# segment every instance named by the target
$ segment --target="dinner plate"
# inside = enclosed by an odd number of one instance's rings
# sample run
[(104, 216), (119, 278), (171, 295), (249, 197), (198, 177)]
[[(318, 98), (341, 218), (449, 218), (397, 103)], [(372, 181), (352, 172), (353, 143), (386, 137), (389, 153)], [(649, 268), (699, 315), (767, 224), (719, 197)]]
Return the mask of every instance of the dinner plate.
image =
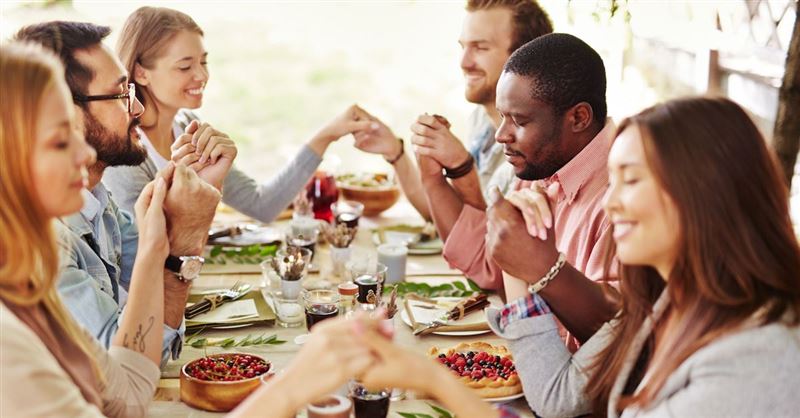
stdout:
[(275, 227), (250, 225), (242, 229), (241, 234), (233, 236), (227, 236), (214, 239), (209, 245), (237, 246), (240, 247), (258, 244), (269, 244), (281, 242), (284, 238), (284, 233), (279, 229)]
[(485, 401), (492, 402), (502, 403), (507, 402), (518, 399), (524, 397), (524, 392), (523, 394), (522, 392), (517, 394), (509, 396), (504, 397), (488, 398), (484, 398)]
[[(420, 305), (427, 305), (427, 303), (414, 300), (409, 300), (415, 319), (418, 323), (425, 322), (429, 322), (445, 313), (460, 300), (464, 298), (452, 297), (437, 297), (432, 299), (440, 303), (447, 304), (448, 308), (444, 306), (439, 309), (428, 309), (416, 307)], [(454, 325), (464, 325), (481, 323), (486, 322), (485, 314), (483, 310), (470, 313), (463, 318), (457, 321), (450, 321)], [(431, 334), (446, 336), (470, 336), (479, 335), (492, 332), (488, 330), (462, 331), (435, 331)], [(408, 326), (412, 328), (412, 325), (407, 311), (403, 305), (400, 311), (401, 320)]]
[(419, 226), (399, 225), (394, 226), (382, 227), (374, 230), (372, 236), (373, 242), (377, 245), (385, 243), (390, 243), (403, 244), (408, 246), (408, 254), (413, 255), (429, 255), (438, 254), (442, 252), (444, 244), (440, 238), (436, 238), (428, 241), (420, 242), (419, 237), (423, 227)]

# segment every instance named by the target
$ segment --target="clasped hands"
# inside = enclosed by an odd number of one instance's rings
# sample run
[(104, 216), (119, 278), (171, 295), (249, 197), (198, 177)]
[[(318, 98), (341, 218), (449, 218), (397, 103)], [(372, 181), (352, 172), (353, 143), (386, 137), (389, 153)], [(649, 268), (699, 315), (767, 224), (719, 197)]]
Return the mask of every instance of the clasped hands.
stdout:
[(490, 198), (493, 202), (487, 211), (487, 232), (485, 240), (487, 253), (505, 273), (529, 283), (534, 283), (541, 279), (558, 257), (555, 238), (553, 213), (552, 209), (559, 193), (559, 183), (554, 183), (546, 188), (537, 182), (530, 188), (522, 189), (511, 193), (504, 198), (498, 189), (491, 190)]

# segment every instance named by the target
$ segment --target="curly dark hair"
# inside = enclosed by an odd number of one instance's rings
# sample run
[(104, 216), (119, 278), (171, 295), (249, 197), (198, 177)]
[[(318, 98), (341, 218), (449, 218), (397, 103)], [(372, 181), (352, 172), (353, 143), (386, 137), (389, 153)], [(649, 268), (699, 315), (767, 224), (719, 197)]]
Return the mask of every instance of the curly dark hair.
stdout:
[(87, 87), (94, 77), (94, 72), (89, 68), (79, 62), (74, 56), (76, 51), (89, 48), (99, 44), (112, 32), (110, 27), (81, 22), (53, 21), (25, 26), (14, 35), (14, 40), (31, 42), (39, 44), (52, 51), (59, 57), (65, 68), (65, 77), (69, 88), (73, 95), (85, 95)]
[(531, 93), (533, 97), (553, 106), (555, 112), (558, 116), (571, 107), (581, 102), (586, 102), (591, 106), (594, 120), (603, 126), (607, 115), (606, 94), (606, 75), (602, 59), (594, 49), (575, 36), (562, 33), (552, 33), (532, 40), (515, 51), (504, 65), (504, 72), (521, 75), (535, 80)]

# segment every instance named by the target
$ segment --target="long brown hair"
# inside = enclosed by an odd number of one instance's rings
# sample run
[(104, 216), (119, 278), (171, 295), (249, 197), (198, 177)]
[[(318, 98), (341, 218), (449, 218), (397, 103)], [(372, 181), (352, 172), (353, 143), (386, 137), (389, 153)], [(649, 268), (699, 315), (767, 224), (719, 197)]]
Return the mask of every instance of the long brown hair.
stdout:
[[(665, 331), (656, 352), (651, 341), (644, 349), (643, 357), (649, 360), (650, 379), (636, 395), (623, 397), (619, 405), (621, 409), (631, 405), (647, 407), (676, 368), (695, 352), (726, 333), (734, 331), (757, 313), (759, 325), (783, 320), (794, 326), (800, 321), (800, 248), (793, 231), (788, 208), (788, 192), (773, 155), (759, 131), (743, 109), (730, 100), (722, 98), (687, 98), (667, 102), (647, 109), (621, 122), (617, 135), (633, 125), (640, 129), (647, 161), (658, 182), (675, 203), (680, 220), (678, 257), (666, 282), (652, 267), (620, 266), (620, 311), (613, 341), (595, 358), (587, 388), (596, 415), (606, 415), (609, 402), (609, 394), (627, 356), (627, 346), (652, 311), (653, 305), (665, 287), (671, 299), (668, 319), (660, 321), (655, 327)], [(638, 363), (632, 375), (641, 377), (646, 361)], [(635, 388), (638, 383), (629, 381), (626, 386)], [(609, 252), (616, 252), (612, 240)]]
[[(163, 56), (165, 48), (174, 37), (181, 31), (190, 31), (203, 36), (204, 32), (191, 17), (184, 13), (176, 10), (162, 7), (153, 7), (145, 6), (138, 9), (129, 16), (124, 24), (119, 36), (116, 48), (119, 56), (131, 79), (135, 83), (134, 71), (136, 64), (148, 69), (152, 69), (157, 59)], [(159, 111), (157, 104), (148, 88), (136, 83), (136, 94), (139, 101), (147, 108), (152, 108), (157, 116)]]
[(67, 89), (64, 79), (64, 69), (57, 57), (39, 45), (19, 43), (13, 43), (0, 46), (0, 91), (4, 92), (0, 105), (0, 155), (4, 156), (0, 168), (0, 275), (0, 295), (5, 301), (24, 306), (30, 306), (41, 302), (50, 315), (73, 341), (93, 361), (92, 365), (98, 378), (103, 379), (90, 348), (91, 343), (63, 305), (55, 287), (59, 266), (59, 253), (53, 226), (54, 220), (45, 213), (31, 179), (32, 162), (36, 140), (36, 123), (41, 116), (41, 107), (45, 95), (54, 88)]

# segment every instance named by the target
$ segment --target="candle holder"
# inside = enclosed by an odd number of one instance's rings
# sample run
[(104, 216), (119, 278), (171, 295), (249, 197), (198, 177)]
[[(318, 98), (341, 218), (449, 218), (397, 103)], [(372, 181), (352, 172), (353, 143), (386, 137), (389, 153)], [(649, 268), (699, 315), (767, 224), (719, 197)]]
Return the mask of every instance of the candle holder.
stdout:
[(309, 267), (311, 258), (311, 251), (305, 248), (299, 247), (286, 247), (278, 250), (275, 256), (268, 260), (270, 266), (273, 270), (281, 279), (281, 292), (288, 298), (295, 298), (299, 297), (302, 287), (302, 280), (305, 276)]

